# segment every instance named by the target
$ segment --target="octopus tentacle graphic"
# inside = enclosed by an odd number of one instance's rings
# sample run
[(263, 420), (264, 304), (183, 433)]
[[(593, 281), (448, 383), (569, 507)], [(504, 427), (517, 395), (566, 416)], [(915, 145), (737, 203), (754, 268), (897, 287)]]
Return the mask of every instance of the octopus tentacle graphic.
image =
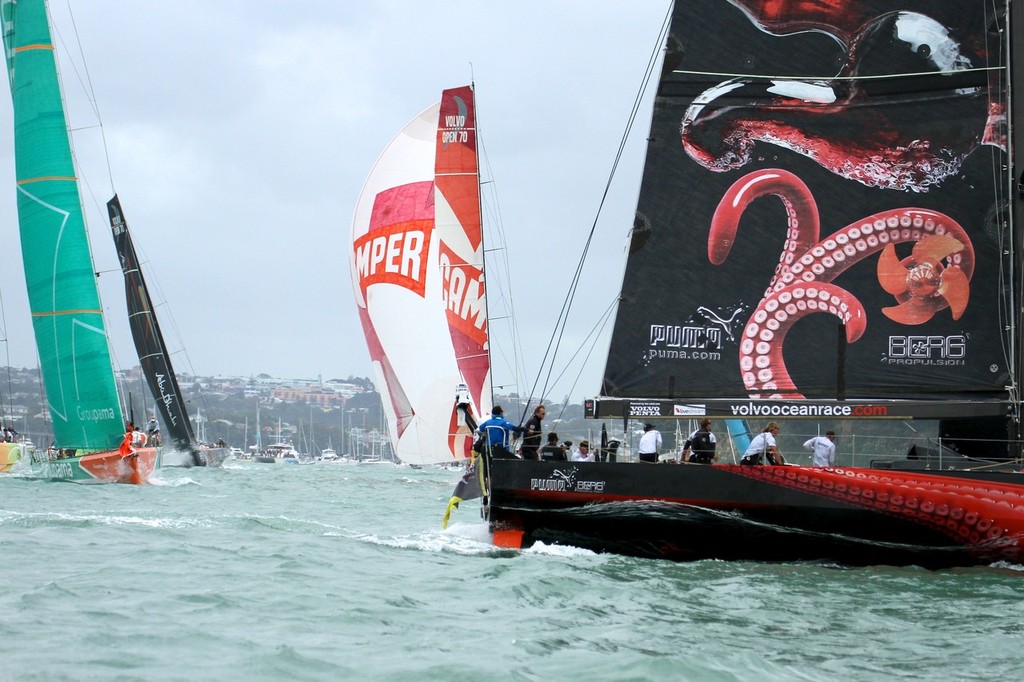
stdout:
[[(1007, 109), (1000, 93), (1002, 85), (982, 69), (998, 58), (983, 36), (966, 35), (958, 3), (918, 3), (927, 13), (900, 10), (876, 14), (872, 3), (834, 2), (766, 2), (762, 0), (729, 0), (743, 7), (749, 18), (764, 31), (786, 42), (788, 37), (813, 29), (835, 38), (837, 77), (805, 80), (752, 76), (735, 77), (714, 85), (693, 99), (680, 124), (681, 146), (692, 159), (712, 172), (727, 172), (753, 162), (757, 145), (772, 145), (806, 157), (836, 175), (872, 187), (925, 193), (958, 173), (968, 156), (984, 144), (1006, 148)], [(934, 73), (932, 99), (941, 99), (942, 116), (924, 115), (901, 116), (897, 107), (879, 106), (876, 100), (878, 76)]]
[[(853, 265), (884, 250), (885, 270), (879, 265), (879, 279), (884, 289), (895, 296), (899, 305), (886, 309), (902, 311), (888, 317), (906, 324), (918, 324), (952, 304), (954, 317), (959, 317), (967, 303), (968, 283), (974, 271), (974, 250), (966, 231), (953, 219), (937, 211), (913, 207), (890, 209), (863, 218), (820, 240), (817, 205), (807, 186), (791, 173), (777, 169), (763, 169), (740, 178), (722, 198), (713, 216), (707, 249), (712, 264), (723, 264), (736, 238), (740, 219), (747, 206), (757, 198), (775, 195), (785, 204), (788, 219), (786, 239), (774, 277), (744, 328), (739, 357), (744, 385), (753, 398), (803, 398), (785, 368), (782, 349), (786, 334), (797, 320), (816, 312), (830, 313), (846, 324), (847, 342), (857, 341), (866, 329), (866, 314), (860, 301), (850, 292), (829, 282)], [(905, 282), (900, 282), (890, 259), (895, 258), (893, 244), (915, 242), (915, 255), (897, 264)]]
[(714, 264), (719, 265), (724, 262), (735, 240), (740, 217), (750, 203), (764, 196), (774, 195), (781, 199), (787, 213), (788, 227), (787, 239), (776, 273), (769, 286), (769, 292), (773, 289), (780, 274), (792, 264), (795, 257), (805, 252), (818, 241), (819, 217), (816, 203), (807, 185), (791, 172), (780, 169), (768, 169), (748, 174), (732, 185), (723, 197), (712, 219), (711, 232), (713, 236), (708, 243), (708, 258)]
[(801, 397), (790, 377), (784, 363), (782, 347), (787, 333), (794, 323), (806, 315), (816, 312), (825, 312), (836, 316), (846, 324), (847, 342), (854, 342), (860, 338), (866, 327), (865, 312), (860, 302), (841, 287), (826, 283), (788, 285), (775, 292), (766, 295), (747, 323), (740, 346), (740, 366), (746, 388), (787, 398)]

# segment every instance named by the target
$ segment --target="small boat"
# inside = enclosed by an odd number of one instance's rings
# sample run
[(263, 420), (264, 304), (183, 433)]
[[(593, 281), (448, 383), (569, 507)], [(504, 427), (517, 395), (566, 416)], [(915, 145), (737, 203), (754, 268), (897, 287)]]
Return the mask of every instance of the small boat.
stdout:
[(1024, 21), (1021, 3), (925, 3), (914, 12), (891, 0), (850, 3), (762, 2), (758, 0), (695, 0), (675, 5), (667, 34), (625, 276), (600, 394), (584, 404), (587, 417), (631, 423), (706, 417), (748, 435), (746, 422), (797, 419), (860, 423), (869, 419), (938, 421), (939, 457), (897, 452), (861, 467), (721, 464), (571, 463), (492, 458), (484, 469), (483, 511), (498, 545), (519, 548), (541, 540), (642, 557), (915, 565), (931, 568), (1024, 561), (1024, 479), (1021, 444), (1022, 333), (1020, 252), (1024, 223), (1024, 192), (1020, 188), (1024, 93), (1010, 57)]
[(37, 451), (29, 458), (31, 474), (42, 478), (90, 482), (146, 483), (157, 462), (156, 448), (130, 446), (115, 379), (104, 318), (97, 287), (64, 108), (45, 1), (25, 0), (3, 3), (3, 36), (13, 103), (18, 215), (22, 256), (36, 343), (56, 447)]
[(329, 464), (354, 464), (358, 463), (357, 460), (345, 455), (339, 453), (331, 447), (322, 449), (320, 457), (318, 461)]
[(296, 464), (300, 463), (299, 454), (290, 442), (282, 442), (280, 443), (268, 445), (265, 450), (254, 455), (253, 460), (259, 463), (282, 464)]
[(386, 465), (395, 466), (396, 463), (379, 455), (373, 455), (360, 458), (357, 460), (357, 464), (362, 465)]
[[(401, 130), (377, 160), (362, 189), (353, 220), (350, 266), (358, 312), (373, 363), (396, 458), (408, 464), (436, 464), (467, 461), (472, 443), (471, 430), (452, 408), (451, 393), (456, 384), (464, 384), (475, 410), (489, 410), (491, 397), (481, 225), (474, 94), (470, 85), (443, 91), (441, 101), (424, 111)], [(415, 343), (410, 343), (409, 330), (415, 328)]]

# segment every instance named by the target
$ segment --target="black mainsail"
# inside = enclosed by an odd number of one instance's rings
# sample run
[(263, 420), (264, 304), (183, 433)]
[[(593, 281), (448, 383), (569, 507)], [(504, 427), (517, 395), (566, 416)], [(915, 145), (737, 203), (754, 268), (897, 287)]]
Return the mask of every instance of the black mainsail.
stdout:
[(606, 396), (692, 401), (921, 401), (919, 414), (1005, 417), (1018, 398), (1020, 270), (1010, 212), (1020, 206), (1009, 163), (1009, 2), (928, 2), (921, 0), (806, 3), (753, 0), (691, 0), (675, 5), (656, 102), (631, 247), (601, 393)]
[(688, 0), (673, 9), (623, 288), (601, 392), (585, 409), (592, 417), (936, 418), (943, 443), (955, 445), (965, 463), (889, 461), (865, 467), (719, 464), (561, 463), (492, 458), (487, 465), (484, 512), (499, 546), (521, 547), (536, 541), (566, 543), (597, 550), (676, 559), (823, 560), (854, 564), (916, 564), (933, 567), (1024, 561), (1024, 516), (1020, 429), (1022, 236), (1024, 187), (1020, 157), (1024, 88), (1010, 88), (1013, 73), (1024, 73), (1022, 4), (1006, 1), (928, 0)]
[(196, 440), (184, 402), (148, 291), (133, 242), (118, 198), (116, 194), (107, 204), (112, 233), (124, 276), (126, 296), (131, 331), (142, 369), (172, 443), (183, 452), (192, 452), (196, 447)]

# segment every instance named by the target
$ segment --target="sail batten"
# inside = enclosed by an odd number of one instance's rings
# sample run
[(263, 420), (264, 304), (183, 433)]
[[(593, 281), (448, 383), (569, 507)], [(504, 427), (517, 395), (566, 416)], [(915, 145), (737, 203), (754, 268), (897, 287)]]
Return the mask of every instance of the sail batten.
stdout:
[(16, 184), (20, 186), (40, 182), (50, 181), (77, 182), (79, 178), (71, 176), (66, 177), (52, 176), (46, 177), (31, 178), (18, 180)]
[(90, 310), (86, 309), (71, 309), (69, 310), (43, 311), (38, 311), (30, 313), (34, 317), (42, 317), (68, 315), (101, 315), (102, 311), (99, 309), (94, 309)]

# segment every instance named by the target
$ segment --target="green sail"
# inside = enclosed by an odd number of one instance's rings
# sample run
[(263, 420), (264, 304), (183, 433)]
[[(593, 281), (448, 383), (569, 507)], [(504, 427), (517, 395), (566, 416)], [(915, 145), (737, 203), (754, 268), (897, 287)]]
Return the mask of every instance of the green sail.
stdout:
[(44, 0), (1, 1), (5, 51), (13, 101), (18, 214), (25, 275), (36, 341), (57, 447), (90, 450), (112, 449), (122, 440), (124, 424), (118, 396), (70, 146), (46, 8)]

